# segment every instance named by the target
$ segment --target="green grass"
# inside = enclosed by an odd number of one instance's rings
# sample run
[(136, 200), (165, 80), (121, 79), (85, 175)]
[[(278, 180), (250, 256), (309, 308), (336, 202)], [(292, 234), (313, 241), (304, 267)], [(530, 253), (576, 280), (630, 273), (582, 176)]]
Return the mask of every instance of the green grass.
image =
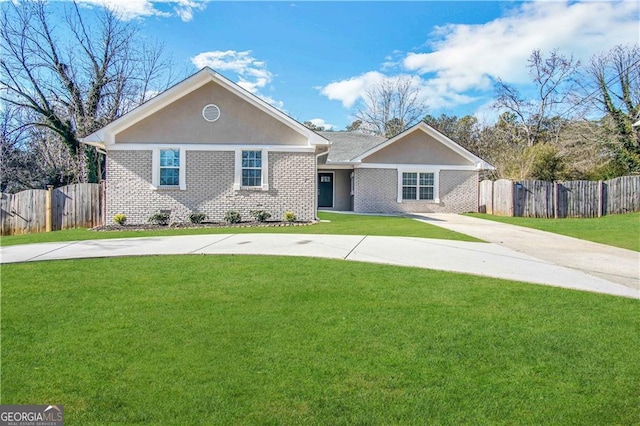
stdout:
[(522, 226), (555, 233), (604, 244), (636, 251), (640, 251), (640, 212), (617, 215), (610, 215), (597, 218), (572, 218), (556, 219), (509, 217), (505, 217), (482, 214), (469, 214), (469, 216)]
[(452, 273), (323, 259), (233, 256), (165, 256), (59, 261), (3, 265), (1, 310), (2, 364), (2, 404), (64, 404), (67, 425), (142, 424), (550, 424), (640, 424), (640, 328), (639, 301), (609, 296)]
[(0, 246), (49, 242), (76, 241), (96, 239), (104, 239), (138, 237), (213, 234), (267, 233), (326, 234), (359, 235), (394, 236), (433, 238), (466, 241), (481, 241), (472, 237), (408, 218), (379, 216), (339, 214), (337, 213), (319, 212), (320, 219), (330, 221), (305, 226), (283, 227), (233, 227), (178, 229), (169, 229), (141, 231), (120, 231), (98, 232), (82, 229), (74, 229), (54, 232), (1, 237)]

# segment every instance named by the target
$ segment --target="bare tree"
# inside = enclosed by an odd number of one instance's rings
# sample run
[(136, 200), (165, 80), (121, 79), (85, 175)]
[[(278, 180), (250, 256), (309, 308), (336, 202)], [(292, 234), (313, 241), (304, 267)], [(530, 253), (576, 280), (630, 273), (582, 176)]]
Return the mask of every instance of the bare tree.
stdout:
[(609, 179), (618, 175), (611, 166), (614, 156), (606, 141), (611, 140), (611, 135), (607, 128), (606, 119), (601, 121), (585, 120), (573, 120), (564, 127), (558, 143), (559, 155), (566, 159), (567, 167), (565, 178), (571, 180), (581, 179), (594, 180)]
[(610, 146), (615, 154), (620, 174), (640, 173), (640, 129), (634, 129), (632, 124), (640, 118), (640, 48), (637, 44), (633, 46), (617, 46), (608, 52), (594, 56), (586, 70), (587, 75), (595, 89), (587, 95), (587, 99), (594, 98), (596, 108), (609, 119), (604, 122), (613, 136)]
[(2, 105), (0, 109), (0, 192), (16, 192), (30, 187), (33, 180), (32, 168), (36, 165), (35, 156), (25, 146), (27, 141), (25, 129), (12, 129), (11, 123), (16, 119), (17, 110), (6, 105)]
[(64, 8), (64, 15), (53, 16), (49, 9), (49, 3), (43, 0), (27, 0), (19, 2), (6, 2), (1, 6), (0, 25), (0, 99), (16, 108), (29, 111), (29, 121), (14, 123), (14, 128), (35, 127), (54, 133), (66, 146), (71, 156), (81, 158), (87, 169), (74, 179), (94, 181), (100, 178), (98, 153), (94, 149), (80, 145), (79, 139), (98, 129), (146, 100), (148, 96), (166, 88), (171, 81), (170, 62), (163, 58), (162, 45), (145, 43), (138, 35), (136, 27), (119, 19), (117, 14), (107, 9), (99, 9), (91, 23), (75, 2)]
[(422, 119), (427, 109), (425, 104), (420, 97), (420, 90), (411, 78), (406, 76), (394, 78), (387, 78), (365, 92), (355, 115), (356, 121), (360, 121), (359, 129), (390, 138), (415, 124)]
[(34, 121), (25, 115), (34, 114), (27, 110), (17, 108), (10, 105), (3, 105), (0, 109), (0, 192), (7, 192), (12, 193), (34, 188), (43, 188), (49, 185), (62, 186), (76, 180), (83, 168), (83, 157), (73, 157), (59, 136), (44, 127), (30, 126), (16, 126), (17, 123)]
[(311, 130), (316, 131), (324, 131), (326, 130), (324, 126), (318, 126), (313, 123), (314, 122), (309, 121), (305, 121), (304, 120), (303, 125)]
[(521, 137), (528, 147), (540, 142), (552, 142), (556, 141), (561, 130), (561, 122), (556, 117), (571, 105), (577, 86), (574, 76), (580, 63), (571, 57), (567, 58), (554, 50), (547, 59), (541, 55), (540, 50), (534, 50), (528, 61), (528, 65), (535, 89), (535, 95), (531, 97), (524, 97), (514, 86), (510, 85), (499, 79), (496, 85), (497, 98), (494, 104), (494, 108), (514, 114), (517, 119), (518, 137)]

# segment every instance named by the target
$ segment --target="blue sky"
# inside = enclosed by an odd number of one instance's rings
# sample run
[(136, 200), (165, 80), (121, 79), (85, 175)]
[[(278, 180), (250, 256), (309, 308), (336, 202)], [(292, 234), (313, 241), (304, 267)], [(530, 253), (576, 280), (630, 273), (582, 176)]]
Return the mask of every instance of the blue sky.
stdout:
[[(141, 35), (155, 38), (165, 43), (167, 51), (178, 65), (190, 73), (207, 65), (301, 121), (312, 120), (319, 125), (332, 125), (338, 131), (351, 122), (360, 96), (371, 86), (386, 78), (410, 76), (432, 114), (477, 115), (482, 119), (489, 119), (494, 80), (499, 77), (515, 85), (525, 85), (529, 80), (525, 62), (534, 48), (549, 53), (553, 48), (587, 62), (592, 55), (620, 44), (635, 44), (640, 40), (640, 1), (580, 1), (494, 2), (490, 1), (354, 2), (318, 2), (296, 1), (229, 2), (182, 0), (106, 0), (107, 4), (120, 10), (122, 16), (140, 27)], [(84, 7), (97, 7), (105, 0), (78, 0)]]

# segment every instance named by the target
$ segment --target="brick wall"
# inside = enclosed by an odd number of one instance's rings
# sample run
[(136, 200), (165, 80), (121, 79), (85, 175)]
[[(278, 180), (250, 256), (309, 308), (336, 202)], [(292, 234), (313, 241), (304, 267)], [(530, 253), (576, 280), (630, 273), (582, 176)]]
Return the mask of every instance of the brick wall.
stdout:
[(315, 216), (315, 155), (311, 153), (293, 153), (269, 152), (269, 190), (234, 190), (234, 152), (208, 151), (186, 151), (186, 190), (172, 189), (151, 189), (152, 151), (110, 151), (107, 160), (107, 223), (111, 223), (114, 213), (125, 213), (128, 224), (146, 223), (149, 216), (159, 210), (172, 209), (172, 221), (187, 221), (188, 213), (199, 212), (206, 213), (211, 221), (222, 221), (225, 213), (230, 210), (239, 211), (243, 219), (250, 219), (250, 210), (265, 210), (272, 214), (272, 219), (282, 219), (284, 211), (293, 211), (300, 220), (313, 220)]
[(355, 169), (355, 188), (354, 211), (364, 213), (389, 213), (406, 212), (425, 213), (440, 212), (457, 213), (477, 211), (478, 203), (478, 171), (471, 171), (441, 170), (439, 176), (439, 193), (440, 203), (435, 203), (423, 201), (406, 201), (402, 203), (397, 202), (398, 192), (398, 171), (394, 169)]

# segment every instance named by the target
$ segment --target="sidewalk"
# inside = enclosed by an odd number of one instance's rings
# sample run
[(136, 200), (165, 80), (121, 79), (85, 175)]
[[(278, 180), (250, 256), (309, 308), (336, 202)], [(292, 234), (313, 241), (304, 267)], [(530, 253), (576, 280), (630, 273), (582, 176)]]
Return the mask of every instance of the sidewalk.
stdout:
[(259, 234), (226, 234), (222, 235), (204, 235), (97, 240), (9, 246), (0, 248), (0, 264), (63, 259), (94, 258), (124, 256), (186, 254), (229, 254), (307, 256), (407, 266), (473, 274), (635, 298), (640, 298), (640, 291), (588, 274), (583, 271), (564, 267), (497, 244), (403, 237), (350, 236), (342, 235)]

